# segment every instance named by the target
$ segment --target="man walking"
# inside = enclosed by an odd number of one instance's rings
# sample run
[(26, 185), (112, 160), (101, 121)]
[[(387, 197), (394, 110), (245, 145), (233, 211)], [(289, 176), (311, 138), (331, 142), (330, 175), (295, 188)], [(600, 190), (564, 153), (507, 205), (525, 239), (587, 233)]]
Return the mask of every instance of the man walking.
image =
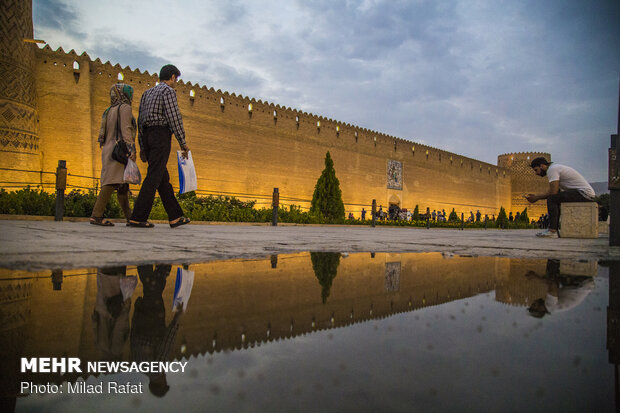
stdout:
[(529, 194), (524, 197), (531, 203), (541, 199), (547, 199), (547, 204), (549, 219), (549, 228), (545, 231), (536, 234), (538, 237), (558, 238), (558, 231), (560, 211), (560, 204), (567, 202), (594, 202), (595, 193), (593, 189), (583, 176), (573, 169), (567, 166), (548, 162), (543, 156), (535, 159), (531, 162), (531, 166), (536, 174), (542, 177), (547, 176), (549, 183), (549, 188), (546, 193), (538, 194)]
[(181, 72), (173, 65), (166, 65), (161, 68), (159, 76), (160, 83), (143, 94), (140, 103), (138, 122), (138, 138), (141, 150), (140, 157), (143, 162), (148, 162), (147, 173), (134, 206), (133, 212), (128, 225), (133, 227), (152, 228), (153, 224), (147, 221), (151, 211), (156, 191), (158, 192), (168, 216), (170, 227), (174, 228), (189, 223), (189, 219), (184, 217), (182, 209), (175, 197), (166, 166), (171, 150), (171, 135), (174, 134), (181, 148), (183, 157), (187, 159), (189, 150), (185, 140), (185, 134), (174, 88)]

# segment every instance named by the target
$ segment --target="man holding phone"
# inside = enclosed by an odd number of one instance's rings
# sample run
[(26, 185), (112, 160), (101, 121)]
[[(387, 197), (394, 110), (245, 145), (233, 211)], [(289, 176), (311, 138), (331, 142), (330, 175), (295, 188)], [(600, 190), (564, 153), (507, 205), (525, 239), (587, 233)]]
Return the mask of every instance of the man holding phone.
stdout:
[(543, 157), (532, 159), (531, 166), (535, 174), (542, 177), (548, 176), (549, 184), (549, 188), (546, 193), (538, 194), (528, 194), (524, 197), (531, 203), (546, 198), (549, 218), (549, 228), (545, 231), (535, 234), (539, 237), (552, 238), (558, 238), (558, 229), (561, 203), (570, 202), (594, 202), (595, 193), (590, 184), (586, 181), (584, 177), (575, 170), (567, 166), (549, 162)]

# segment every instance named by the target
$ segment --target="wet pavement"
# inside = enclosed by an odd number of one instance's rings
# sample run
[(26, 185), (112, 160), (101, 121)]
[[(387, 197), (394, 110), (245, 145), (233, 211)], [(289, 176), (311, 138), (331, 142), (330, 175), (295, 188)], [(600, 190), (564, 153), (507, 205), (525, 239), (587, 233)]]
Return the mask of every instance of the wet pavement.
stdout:
[(64, 268), (78, 268), (111, 265), (119, 263), (130, 265), (159, 262), (200, 262), (215, 259), (264, 257), (268, 255), (306, 251), (359, 252), (443, 252), (448, 254), (496, 256), (523, 258), (553, 258), (596, 259), (620, 256), (619, 252), (609, 247), (607, 234), (595, 239), (540, 239), (535, 237), (536, 230), (465, 230), (392, 227), (342, 226), (308, 226), (282, 225), (276, 226), (243, 224), (211, 225), (192, 224), (174, 229), (163, 223), (152, 229), (129, 228), (120, 223), (113, 227), (97, 227), (84, 222), (29, 221), (24, 220), (0, 220), (0, 267), (25, 269)]
[[(119, 261), (114, 267), (77, 266), (32, 271), (0, 269), (0, 347), (2, 351), (2, 396), (15, 411), (255, 411), (320, 412), (365, 411), (614, 411), (616, 361), (618, 352), (619, 289), (610, 287), (613, 262), (590, 259), (509, 258), (498, 256), (463, 256), (452, 252), (394, 253), (299, 252), (254, 258), (135, 266)], [(183, 372), (154, 373), (19, 373), (21, 357), (77, 357), (81, 362), (134, 361), (187, 362)], [(110, 390), (109, 383), (134, 385), (141, 392), (120, 395)], [(99, 394), (75, 393), (75, 389), (101, 385), (104, 390)], [(214, 237), (219, 227), (195, 227), (186, 232), (206, 230)], [(254, 230), (249, 239), (274, 228), (239, 227)], [(54, 385), (60, 392), (32, 393)], [(443, 239), (433, 231), (414, 230), (415, 234), (434, 234), (436, 240)], [(442, 248), (473, 248), (456, 243)], [(342, 237), (343, 245), (352, 242), (350, 236)]]
[[(620, 251), (609, 247), (606, 234), (596, 239), (537, 239), (534, 230), (466, 230), (383, 227), (220, 224), (191, 224), (173, 230), (161, 222), (153, 229), (131, 229), (119, 223), (108, 229), (81, 222), (0, 220), (0, 344), (3, 411), (136, 411), (337, 411), (613, 411), (620, 388), (614, 377), (620, 361), (620, 289)], [(77, 357), (82, 364), (113, 361), (187, 363), (183, 372), (104, 372), (36, 373), (20, 371), (20, 359), (35, 357)], [(140, 386), (140, 393), (118, 394), (108, 386)], [(104, 393), (88, 394), (76, 390), (106, 385)], [(39, 392), (51, 386), (64, 393)]]

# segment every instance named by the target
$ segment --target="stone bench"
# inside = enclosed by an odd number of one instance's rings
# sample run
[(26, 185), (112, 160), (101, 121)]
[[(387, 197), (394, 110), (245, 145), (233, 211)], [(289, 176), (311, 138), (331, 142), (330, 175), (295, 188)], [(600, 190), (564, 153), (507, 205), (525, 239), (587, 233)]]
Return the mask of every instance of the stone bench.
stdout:
[(563, 238), (598, 238), (598, 204), (595, 202), (567, 202), (560, 205), (560, 236)]

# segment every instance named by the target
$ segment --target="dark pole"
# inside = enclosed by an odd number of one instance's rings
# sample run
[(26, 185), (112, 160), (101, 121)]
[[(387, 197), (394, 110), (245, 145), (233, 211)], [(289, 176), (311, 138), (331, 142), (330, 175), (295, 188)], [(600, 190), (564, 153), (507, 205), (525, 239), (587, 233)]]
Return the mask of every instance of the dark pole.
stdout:
[(461, 230), (464, 230), (464, 213), (462, 213), (461, 216)]
[(278, 220), (279, 197), (279, 188), (274, 188), (273, 195), (273, 200), (272, 205), (273, 209), (272, 220), (272, 226), (277, 226)]
[(59, 160), (57, 169), (56, 174), (56, 189), (55, 212), (55, 221), (62, 221), (64, 213), (64, 194), (66, 187), (67, 177), (66, 160)]
[(607, 340), (608, 362), (614, 366), (614, 373), (615, 379), (614, 383), (616, 412), (620, 407), (620, 384), (618, 374), (618, 367), (620, 363), (620, 262), (616, 261), (609, 261), (609, 304), (607, 308)]
[(376, 222), (376, 201), (374, 198), (372, 201), (372, 212), (371, 210), (372, 218), (371, 225), (374, 229)]
[(430, 229), (430, 207), (427, 207), (426, 214), (427, 221), (426, 222), (426, 228), (429, 229)]
[(618, 122), (616, 134), (611, 136), (611, 143), (609, 151), (609, 165), (608, 169), (609, 173), (608, 178), (608, 188), (610, 191), (610, 209), (609, 246), (620, 246), (620, 159), (618, 159), (617, 147), (618, 135), (620, 135), (620, 81), (619, 83), (619, 95), (618, 118)]
[(54, 269), (56, 270), (52, 270), (52, 277), (51, 275), (53, 286), (53, 290), (58, 291), (62, 290), (63, 274), (63, 270), (61, 269)]

